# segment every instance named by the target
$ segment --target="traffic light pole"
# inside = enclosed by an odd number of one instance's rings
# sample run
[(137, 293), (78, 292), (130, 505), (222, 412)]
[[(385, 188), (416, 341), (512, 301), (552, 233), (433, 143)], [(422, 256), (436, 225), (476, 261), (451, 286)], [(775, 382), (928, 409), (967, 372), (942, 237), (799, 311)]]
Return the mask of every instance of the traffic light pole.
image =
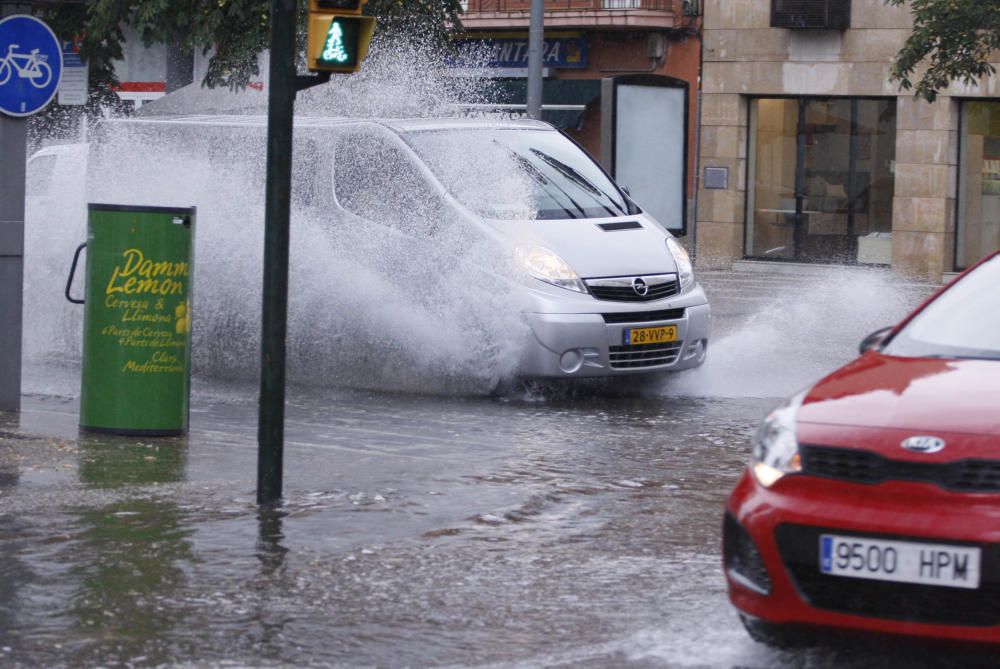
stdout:
[(265, 234), (263, 280), (260, 393), (259, 403), (257, 503), (261, 505), (274, 505), (281, 500), (283, 479), (283, 453), (290, 228), (291, 173), (294, 103), (297, 91), (329, 81), (330, 73), (324, 72), (314, 76), (297, 76), (295, 62), (297, 1), (293, 0), (272, 0), (271, 17), (272, 27), (269, 72), (268, 128), (266, 166)]
[(294, 101), (296, 93), (295, 52), (296, 0), (272, 0), (269, 81), (266, 196), (265, 205), (265, 233), (263, 282), (260, 397), (258, 440), (258, 473), (257, 500), (259, 505), (274, 505), (282, 497), (288, 284), (289, 264), (291, 171)]

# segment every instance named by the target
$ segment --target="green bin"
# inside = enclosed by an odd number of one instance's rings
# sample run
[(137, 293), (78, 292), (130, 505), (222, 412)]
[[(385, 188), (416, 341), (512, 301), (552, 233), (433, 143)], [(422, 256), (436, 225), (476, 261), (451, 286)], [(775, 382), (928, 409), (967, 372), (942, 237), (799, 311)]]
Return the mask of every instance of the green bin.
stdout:
[[(184, 434), (187, 430), (189, 408), (193, 238), (196, 209), (98, 204), (88, 204), (88, 241), (77, 249), (65, 292), (68, 300), (85, 305), (80, 410), (80, 429), (117, 434), (159, 436)], [(73, 299), (70, 292), (79, 254), (86, 247), (86, 284), (84, 300)]]

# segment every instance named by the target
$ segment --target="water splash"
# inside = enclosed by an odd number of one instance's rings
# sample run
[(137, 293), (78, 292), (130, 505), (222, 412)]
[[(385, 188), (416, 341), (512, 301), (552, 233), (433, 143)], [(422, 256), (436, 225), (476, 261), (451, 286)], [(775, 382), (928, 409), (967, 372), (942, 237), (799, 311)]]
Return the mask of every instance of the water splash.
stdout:
[[(906, 284), (883, 270), (831, 269), (820, 276), (801, 277), (773, 284), (773, 292), (739, 328), (712, 341), (706, 363), (702, 368), (681, 374), (667, 381), (663, 393), (719, 397), (785, 397), (818, 380), (858, 355), (858, 345), (864, 336), (879, 328), (897, 323), (929, 293), (930, 288), (922, 284)], [(710, 288), (709, 297), (711, 302), (714, 294)], [(754, 275), (744, 275), (751, 281)]]
[[(391, 229), (343, 219), (328, 206), (333, 181), (329, 171), (330, 149), (321, 142), (299, 143), (299, 132), (295, 152), (290, 271), (288, 362), (290, 379), (298, 382), (438, 393), (486, 393), (514, 372), (527, 331), (521, 319), (516, 275), (490, 239), (471, 239), (461, 220), (435, 218), (410, 210), (395, 214), (437, 228), (422, 244)], [(197, 207), (194, 289), (193, 370), (196, 377), (223, 380), (257, 378), (263, 251), (264, 183), (264, 127), (234, 132), (171, 130), (165, 126), (124, 123), (109, 125), (95, 135), (89, 158), (89, 183), (75, 194), (33, 209), (28, 229), (27, 330), (42, 336), (29, 337), (28, 362), (79, 362), (83, 308), (65, 303), (61, 289), (73, 248), (85, 238), (86, 202)], [(454, 110), (452, 103), (484, 88), (480, 80), (449, 77), (441, 67), (441, 56), (423, 47), (395, 45), (379, 44), (361, 76), (335, 78), (335, 84), (304, 95), (298, 110), (303, 114), (370, 116), (431, 116)], [(387, 163), (385, 184), (370, 184), (372, 193), (391, 199), (390, 189), (415, 191), (414, 185)]]
[(329, 85), (308, 89), (297, 96), (296, 114), (311, 116), (342, 116), (354, 118), (421, 118), (453, 115), (460, 112), (460, 105), (488, 102), (496, 96), (496, 85), (486, 68), (487, 54), (485, 50), (464, 52), (461, 70), (444, 66), (447, 56), (430, 43), (398, 33), (375, 36), (369, 56), (358, 73), (350, 77), (334, 76)]

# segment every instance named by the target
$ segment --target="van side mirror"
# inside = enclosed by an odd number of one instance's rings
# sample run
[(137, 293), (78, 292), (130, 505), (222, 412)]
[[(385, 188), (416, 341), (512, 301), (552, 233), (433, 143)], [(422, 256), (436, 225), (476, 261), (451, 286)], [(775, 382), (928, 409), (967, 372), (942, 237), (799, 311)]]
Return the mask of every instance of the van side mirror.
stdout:
[(858, 349), (860, 354), (863, 354), (870, 350), (877, 348), (882, 344), (889, 334), (894, 328), (894, 326), (888, 326), (877, 330), (866, 336), (861, 342)]

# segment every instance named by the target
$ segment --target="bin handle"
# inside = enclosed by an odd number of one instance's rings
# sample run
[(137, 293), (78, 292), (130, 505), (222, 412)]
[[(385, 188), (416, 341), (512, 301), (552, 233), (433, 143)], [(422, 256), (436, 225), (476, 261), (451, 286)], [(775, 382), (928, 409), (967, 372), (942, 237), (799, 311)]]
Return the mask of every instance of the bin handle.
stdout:
[(81, 299), (76, 299), (71, 296), (70, 291), (72, 285), (80, 254), (87, 245), (85, 242), (77, 247), (73, 259), (65, 290), (65, 295), (68, 301), (75, 304), (84, 304), (85, 300)]

